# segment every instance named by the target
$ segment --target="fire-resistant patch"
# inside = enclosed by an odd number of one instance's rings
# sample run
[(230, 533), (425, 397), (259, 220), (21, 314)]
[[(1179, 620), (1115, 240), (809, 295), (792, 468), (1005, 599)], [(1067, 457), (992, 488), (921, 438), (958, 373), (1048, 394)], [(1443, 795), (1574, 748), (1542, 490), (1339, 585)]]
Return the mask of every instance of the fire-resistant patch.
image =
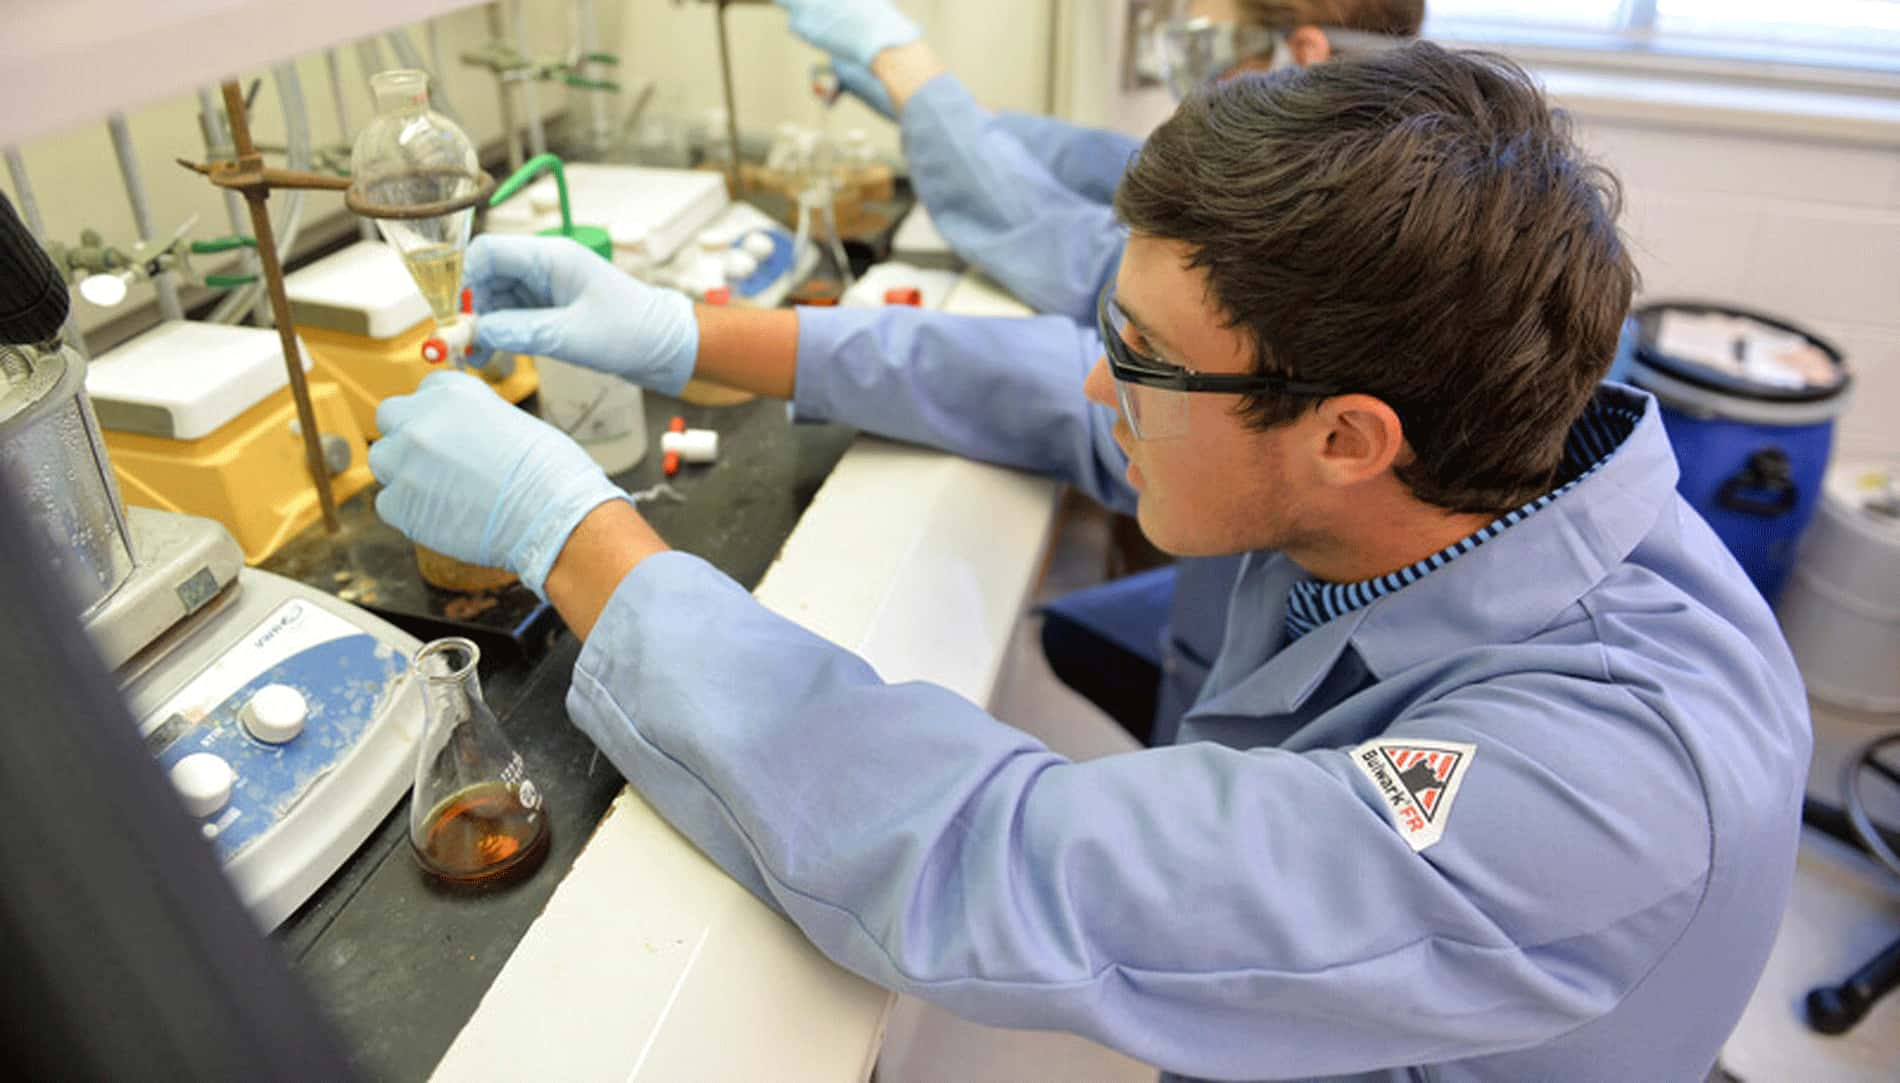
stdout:
[(1371, 780), (1386, 804), (1389, 817), (1412, 848), (1419, 852), (1440, 840), (1457, 793), (1475, 753), (1475, 745), (1431, 740), (1378, 740), (1358, 746), (1350, 752), (1354, 764)]

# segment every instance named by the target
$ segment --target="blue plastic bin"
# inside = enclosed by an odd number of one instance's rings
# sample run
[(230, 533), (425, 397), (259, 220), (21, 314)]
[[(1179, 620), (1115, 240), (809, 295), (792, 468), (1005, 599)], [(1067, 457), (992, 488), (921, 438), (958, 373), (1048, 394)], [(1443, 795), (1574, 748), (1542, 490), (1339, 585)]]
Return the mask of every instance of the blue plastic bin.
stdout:
[[(1659, 399), (1663, 422), (1680, 466), (1679, 491), (1711, 525), (1767, 600), (1774, 601), (1789, 573), (1799, 538), (1817, 509), (1831, 452), (1835, 420), (1848, 405), (1851, 380), (1839, 350), (1824, 340), (1780, 319), (1728, 306), (1667, 301), (1638, 309), (1636, 343), (1628, 379)], [(1834, 380), (1794, 387), (1758, 382), (1695, 360), (1663, 354), (1657, 343), (1660, 320), (1670, 311), (1740, 317), (1799, 336), (1821, 351), (1832, 364)]]

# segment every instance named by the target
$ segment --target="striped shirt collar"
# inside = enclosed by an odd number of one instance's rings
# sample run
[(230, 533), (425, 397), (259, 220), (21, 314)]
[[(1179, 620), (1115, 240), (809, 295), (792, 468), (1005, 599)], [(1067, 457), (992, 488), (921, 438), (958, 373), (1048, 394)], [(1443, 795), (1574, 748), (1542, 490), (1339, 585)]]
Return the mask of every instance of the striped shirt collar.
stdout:
[(1284, 617), (1288, 644), (1335, 618), (1354, 611), (1411, 584), (1492, 539), (1557, 500), (1603, 466), (1635, 429), (1643, 414), (1639, 406), (1598, 397), (1572, 427), (1566, 439), (1559, 487), (1500, 517), (1461, 540), (1404, 569), (1372, 579), (1344, 585), (1307, 578), (1293, 583)]

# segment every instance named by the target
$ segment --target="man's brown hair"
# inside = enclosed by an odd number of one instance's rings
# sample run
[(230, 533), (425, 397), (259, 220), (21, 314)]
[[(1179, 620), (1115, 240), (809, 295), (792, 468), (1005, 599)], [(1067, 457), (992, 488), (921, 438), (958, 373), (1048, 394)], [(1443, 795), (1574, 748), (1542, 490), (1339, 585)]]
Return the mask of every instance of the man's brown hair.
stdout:
[[(1197, 91), (1148, 140), (1117, 191), (1116, 211), (1136, 233), (1185, 243), (1207, 276), (1213, 301), (1254, 344), (1256, 369), (1375, 395), (1397, 411), (1414, 456), (1395, 472), (1420, 500), (1460, 512), (1502, 513), (1550, 490), (1561, 464), (1565, 436), (1610, 365), (1636, 277), (1616, 224), (1621, 191), (1614, 177), (1586, 159), (1571, 138), (1566, 114), (1551, 109), (1527, 73), (1504, 58), (1416, 44), (1307, 69), (1238, 77)], [(1243, 399), (1238, 409), (1263, 430), (1295, 418), (1315, 401), (1271, 395)]]
[(1238, 0), (1239, 17), (1242, 22), (1283, 31), (1307, 25), (1407, 37), (1417, 37), (1424, 18), (1424, 0)]

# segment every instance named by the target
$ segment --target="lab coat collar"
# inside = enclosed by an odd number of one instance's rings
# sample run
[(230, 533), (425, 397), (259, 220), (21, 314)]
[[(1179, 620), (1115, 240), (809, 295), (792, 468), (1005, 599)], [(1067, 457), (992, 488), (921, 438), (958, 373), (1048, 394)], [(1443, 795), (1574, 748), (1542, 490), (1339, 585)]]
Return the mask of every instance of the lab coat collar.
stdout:
[(1485, 544), (1403, 588), (1323, 624), (1288, 646), (1283, 622), (1288, 590), (1305, 573), (1280, 553), (1251, 554), (1236, 585), (1223, 647), (1192, 715), (1280, 715), (1301, 709), (1351, 647), (1375, 680), (1470, 647), (1521, 641), (1547, 626), (1625, 560), (1673, 501), (1678, 471), (1654, 398), (1628, 387), (1607, 384), (1598, 390), (1599, 402), (1641, 412), (1634, 430), (1598, 469), (1569, 492)]

